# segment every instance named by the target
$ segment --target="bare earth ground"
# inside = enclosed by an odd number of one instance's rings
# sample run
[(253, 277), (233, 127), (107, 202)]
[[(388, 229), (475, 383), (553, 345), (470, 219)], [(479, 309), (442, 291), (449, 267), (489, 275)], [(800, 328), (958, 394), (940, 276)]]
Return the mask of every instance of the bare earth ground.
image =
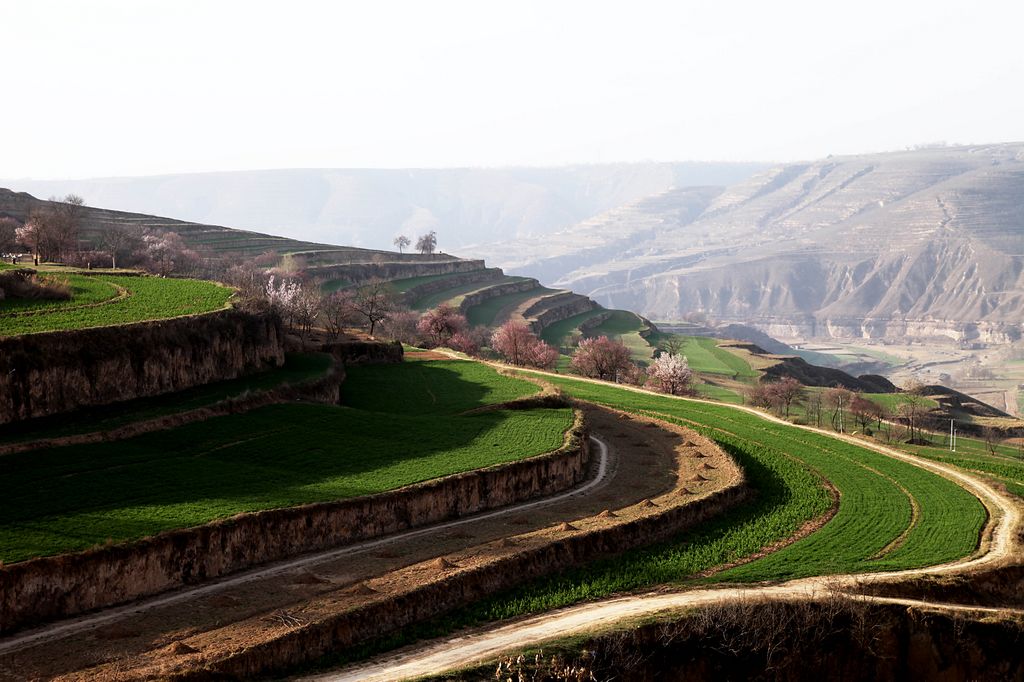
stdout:
[[(894, 603), (914, 607), (1015, 617), (1024, 616), (1021, 610), (944, 604), (909, 599), (856, 595), (859, 586), (876, 581), (898, 581), (915, 576), (965, 574), (1019, 560), (1022, 550), (1022, 511), (1018, 501), (990, 484), (960, 470), (841, 434), (843, 439), (927, 469), (953, 480), (977, 496), (989, 509), (990, 521), (980, 550), (974, 557), (938, 566), (898, 572), (807, 578), (776, 585), (759, 585), (625, 596), (582, 604), (457, 636), (414, 646), (365, 664), (308, 678), (322, 682), (401, 680), (435, 674), (492, 660), (500, 655), (571, 635), (591, 632), (635, 619), (699, 606), (740, 601), (782, 599), (822, 599), (838, 593), (853, 594), (858, 599), (881, 603)], [(807, 427), (798, 427), (754, 409), (735, 407), (771, 421), (836, 437), (833, 433)]]
[[(549, 504), (532, 502), (517, 508), (465, 519), (436, 530), (422, 529), (367, 543), (370, 547), (314, 555), (287, 562), (288, 570), (270, 570), (264, 575), (241, 574), (216, 583), (55, 624), (0, 640), (0, 679), (64, 679), (119, 680), (161, 677), (176, 668), (198, 666), (365, 602), (407, 590), (456, 570), (537, 544), (555, 542), (566, 532), (555, 525), (566, 521), (583, 530), (603, 524), (619, 523), (650, 512), (650, 499), (657, 504), (682, 504), (724, 486), (740, 475), (738, 469), (720, 450), (695, 434), (596, 408), (586, 409), (591, 431), (607, 444), (607, 470), (604, 477), (577, 494), (562, 495)], [(615, 518), (596, 517), (605, 509), (616, 510)], [(696, 495), (672, 494), (687, 485)], [(436, 557), (445, 557), (452, 567), (438, 567)], [(690, 481), (699, 471), (709, 481), (697, 483)], [(696, 448), (710, 457), (699, 459), (692, 457)], [(512, 537), (510, 548), (494, 541)]]

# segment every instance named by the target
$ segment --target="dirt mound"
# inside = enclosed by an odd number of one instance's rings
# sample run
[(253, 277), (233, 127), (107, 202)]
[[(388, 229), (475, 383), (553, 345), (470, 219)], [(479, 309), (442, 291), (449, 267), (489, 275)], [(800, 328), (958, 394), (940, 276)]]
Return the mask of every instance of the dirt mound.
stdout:
[(168, 653), (175, 655), (187, 655), (189, 654), (198, 653), (198, 649), (194, 648), (183, 642), (179, 641), (171, 645), (168, 649)]

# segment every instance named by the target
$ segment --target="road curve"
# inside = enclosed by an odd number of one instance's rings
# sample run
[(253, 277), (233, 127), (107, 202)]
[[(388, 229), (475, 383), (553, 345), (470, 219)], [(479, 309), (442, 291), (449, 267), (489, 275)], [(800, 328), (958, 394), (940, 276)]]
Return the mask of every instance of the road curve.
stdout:
[(581, 485), (551, 496), (443, 522), (396, 533), (380, 538), (299, 557), (212, 581), (197, 587), (168, 593), (66, 620), (56, 622), (0, 639), (0, 655), (74, 635), (119, 621), (146, 611), (216, 593), (221, 590), (299, 569), (305, 569), (334, 560), (379, 549), (398, 542), (479, 521), (546, 507), (587, 493), (604, 482), (609, 474), (609, 449), (604, 441), (593, 435), (589, 439), (598, 447), (597, 473)]
[[(794, 424), (752, 408), (696, 399), (677, 398), (740, 410), (772, 422), (838, 438), (901, 460), (951, 479), (978, 497), (990, 512), (989, 541), (986, 550), (973, 557), (935, 566), (899, 571), (807, 578), (774, 585), (695, 590), (685, 592), (632, 595), (582, 604), (530, 617), (475, 633), (434, 642), (357, 666), (302, 679), (316, 682), (393, 681), (434, 674), (483, 662), (511, 649), (523, 649), (549, 640), (582, 633), (629, 618), (646, 617), (665, 611), (756, 599), (819, 599), (836, 593), (849, 594), (859, 585), (869, 582), (894, 580), (918, 575), (962, 572), (1002, 561), (1017, 551), (1017, 539), (1022, 529), (1020, 508), (1013, 500), (982, 480), (961, 470), (846, 435)], [(876, 603), (894, 603), (925, 608), (982, 613), (1024, 614), (1018, 610), (933, 603), (910, 599), (856, 595), (856, 599)], [(651, 393), (642, 389), (624, 387), (630, 390)]]
[[(808, 579), (779, 585), (762, 587), (711, 589), (672, 594), (648, 594), (583, 604), (521, 620), (482, 632), (436, 642), (414, 651), (393, 655), (372, 663), (336, 672), (300, 678), (306, 682), (394, 682), (484, 663), (510, 651), (533, 647), (552, 640), (587, 632), (599, 627), (613, 625), (625, 619), (644, 618), (681, 609), (755, 600), (805, 600), (824, 599), (836, 593), (824, 579)], [(856, 596), (861, 601), (984, 614), (1009, 614), (1024, 615), (1024, 611), (950, 604), (935, 604), (919, 600), (868, 596)]]

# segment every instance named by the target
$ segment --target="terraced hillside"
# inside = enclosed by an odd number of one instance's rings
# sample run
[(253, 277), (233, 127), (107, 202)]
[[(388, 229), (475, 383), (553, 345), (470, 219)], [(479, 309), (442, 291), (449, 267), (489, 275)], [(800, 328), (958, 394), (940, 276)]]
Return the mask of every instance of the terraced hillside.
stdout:
[(719, 320), (751, 323), (781, 338), (946, 336), (1000, 342), (1020, 337), (1024, 313), (1024, 213), (1018, 200), (1024, 181), (1024, 145), (1008, 144), (919, 150), (829, 159), (777, 167), (729, 188), (676, 188), (620, 207), (556, 235), (478, 248), (468, 252), (517, 273), (540, 277), (588, 295), (604, 305), (632, 309), (655, 319), (677, 319), (697, 310)]
[[(731, 408), (698, 403), (566, 378), (551, 380), (572, 396), (636, 414), (682, 424), (714, 440), (741, 463), (759, 493), (756, 501), (674, 541), (635, 551), (542, 581), (485, 602), (460, 617), (461, 622), (472, 623), (514, 616), (655, 585), (691, 583), (709, 569), (741, 560), (740, 565), (713, 574), (712, 580), (731, 581), (779, 580), (811, 575), (900, 569), (950, 561), (974, 552), (987, 514), (983, 505), (971, 494), (945, 478), (875, 452), (822, 435), (798, 431)], [(758, 550), (792, 534), (810, 520), (824, 515), (827, 521), (820, 529), (776, 552), (757, 559)], [(822, 487), (823, 480), (835, 487), (832, 494)]]
[(366, 495), (433, 478), (541, 454), (558, 448), (573, 419), (570, 409), (498, 410), (465, 415), (465, 411), (535, 393), (538, 387), (524, 380), (507, 378), (478, 363), (449, 361), (349, 369), (345, 390), (345, 407), (299, 403), (275, 405), (115, 442), (49, 448), (4, 456), (5, 474), (0, 485), (5, 502), (0, 509), (0, 561), (11, 563), (34, 557), (85, 549), (109, 540), (120, 543), (170, 529), (190, 527), (243, 512)]
[(233, 289), (212, 282), (187, 279), (170, 279), (140, 276), (110, 275), (60, 270), (50, 274), (67, 281), (73, 296), (68, 300), (34, 300), (14, 299), (0, 300), (0, 337), (51, 331), (58, 331), (125, 324), (204, 313), (224, 308), (234, 293)]

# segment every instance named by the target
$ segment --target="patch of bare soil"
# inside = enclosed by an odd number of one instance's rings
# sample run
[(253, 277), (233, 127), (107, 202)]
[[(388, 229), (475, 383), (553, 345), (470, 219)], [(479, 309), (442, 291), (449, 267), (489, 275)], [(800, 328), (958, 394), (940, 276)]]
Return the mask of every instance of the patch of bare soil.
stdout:
[[(697, 500), (738, 480), (742, 472), (718, 447), (689, 430), (589, 406), (586, 413), (593, 434), (607, 438), (610, 472), (602, 483), (580, 494), (546, 506), (483, 519), (452, 529), (406, 538), (399, 536), (385, 546), (254, 581), (229, 582), (213, 596), (207, 595), (141, 611), (112, 624), (113, 632), (98, 629), (35, 645), (0, 657), (0, 679), (48, 678), (102, 680), (158, 679), (178, 670), (193, 669), (367, 603), (394, 597), (457, 572), (504, 559), (537, 546), (559, 542), (565, 535), (622, 523)], [(689, 480), (700, 470), (700, 482)], [(176, 643), (174, 652), (168, 650), (168, 641)]]

